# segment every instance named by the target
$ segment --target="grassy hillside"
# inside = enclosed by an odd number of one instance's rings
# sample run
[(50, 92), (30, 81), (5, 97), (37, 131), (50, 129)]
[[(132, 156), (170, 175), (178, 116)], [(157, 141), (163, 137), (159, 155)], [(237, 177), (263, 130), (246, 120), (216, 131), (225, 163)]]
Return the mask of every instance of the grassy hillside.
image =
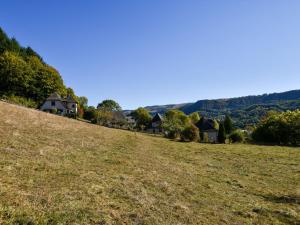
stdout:
[(249, 145), (216, 145), (192, 143), (180, 143), (157, 137), (101, 127), (0, 102), (0, 224), (300, 224), (300, 218), (300, 189), (300, 148), (272, 147)]

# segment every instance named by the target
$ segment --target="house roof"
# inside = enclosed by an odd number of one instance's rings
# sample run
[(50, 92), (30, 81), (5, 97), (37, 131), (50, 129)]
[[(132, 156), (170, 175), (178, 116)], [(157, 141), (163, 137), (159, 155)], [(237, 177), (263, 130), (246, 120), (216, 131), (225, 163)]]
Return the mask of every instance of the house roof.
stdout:
[(217, 130), (214, 125), (215, 124), (214, 120), (210, 119), (202, 118), (204, 119), (199, 119), (201, 120), (197, 122), (196, 125), (199, 129), (201, 131), (206, 131)]
[(152, 123), (153, 122), (163, 121), (163, 118), (161, 114), (157, 113), (152, 119)]
[(61, 96), (56, 92), (52, 93), (47, 99), (48, 100), (61, 100)]
[(67, 102), (72, 103), (77, 103), (76, 99), (75, 101), (74, 98), (70, 95), (68, 95), (66, 99)]

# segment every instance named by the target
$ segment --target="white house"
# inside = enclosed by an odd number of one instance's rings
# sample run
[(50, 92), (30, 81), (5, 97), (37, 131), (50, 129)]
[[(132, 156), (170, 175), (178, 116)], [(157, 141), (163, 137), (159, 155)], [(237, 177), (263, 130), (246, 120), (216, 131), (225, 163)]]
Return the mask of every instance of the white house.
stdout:
[(58, 93), (54, 92), (49, 96), (41, 107), (40, 109), (43, 111), (50, 112), (54, 110), (58, 111), (57, 112), (57, 114), (69, 116), (76, 116), (77, 112), (77, 102), (69, 95), (68, 94), (67, 98), (62, 98)]

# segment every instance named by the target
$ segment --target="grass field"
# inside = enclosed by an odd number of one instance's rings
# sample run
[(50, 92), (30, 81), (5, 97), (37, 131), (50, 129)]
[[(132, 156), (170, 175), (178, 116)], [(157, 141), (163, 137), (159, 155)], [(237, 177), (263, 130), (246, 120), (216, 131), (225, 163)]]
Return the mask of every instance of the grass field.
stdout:
[(294, 148), (274, 146), (262, 146), (237, 144), (231, 145), (217, 145), (193, 143), (182, 143), (148, 135), (101, 127), (0, 102), (0, 224), (163, 224), (300, 224), (300, 148)]

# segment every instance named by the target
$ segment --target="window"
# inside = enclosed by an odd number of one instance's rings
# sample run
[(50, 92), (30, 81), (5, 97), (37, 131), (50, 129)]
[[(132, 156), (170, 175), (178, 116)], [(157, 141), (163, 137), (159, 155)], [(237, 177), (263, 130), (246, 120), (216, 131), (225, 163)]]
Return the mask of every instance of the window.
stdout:
[(55, 101), (51, 101), (51, 106), (55, 106)]
[(72, 108), (75, 108), (75, 104), (72, 104)]

